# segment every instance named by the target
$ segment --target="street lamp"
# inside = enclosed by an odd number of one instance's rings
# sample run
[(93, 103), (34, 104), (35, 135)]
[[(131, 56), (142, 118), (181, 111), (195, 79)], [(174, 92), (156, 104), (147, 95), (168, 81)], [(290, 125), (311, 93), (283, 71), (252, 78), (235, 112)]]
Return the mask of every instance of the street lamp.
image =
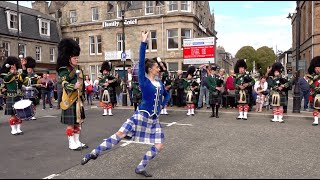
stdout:
[[(294, 85), (293, 98), (293, 113), (300, 113), (301, 104), (300, 95), (300, 87), (298, 81), (298, 80), (300, 76), (299, 69), (300, 51), (300, 25), (301, 13), (299, 5), (300, 5), (300, 1), (296, 1), (296, 16), (295, 20), (296, 24), (296, 70), (294, 82), (295, 86)], [(290, 12), (287, 18), (291, 18), (293, 17)]]
[[(128, 1), (117, 1), (117, 4), (120, 9), (121, 9), (122, 23), (122, 41), (123, 43), (122, 54), (125, 54), (125, 35), (124, 26), (125, 26), (124, 22), (125, 22), (124, 18), (124, 14), (126, 10), (130, 7), (131, 3)], [(127, 106), (127, 87), (126, 89), (127, 79), (125, 70), (126, 62), (126, 57), (120, 57), (124, 59), (123, 62), (123, 72), (124, 76), (123, 93), (122, 104), (123, 106)]]

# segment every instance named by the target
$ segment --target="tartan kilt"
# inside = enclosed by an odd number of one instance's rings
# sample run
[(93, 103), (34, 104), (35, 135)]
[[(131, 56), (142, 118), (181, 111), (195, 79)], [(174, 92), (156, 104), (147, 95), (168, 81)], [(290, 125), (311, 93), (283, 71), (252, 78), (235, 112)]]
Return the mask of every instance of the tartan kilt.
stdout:
[(132, 140), (138, 142), (148, 143), (155, 144), (161, 143), (162, 145), (164, 142), (164, 135), (163, 128), (159, 121), (158, 117), (156, 115), (149, 117), (148, 113), (141, 111), (141, 112), (138, 110), (133, 114), (134, 115), (125, 121), (119, 130), (121, 132), (125, 134), (132, 133)]
[[(62, 110), (61, 117), (61, 123), (64, 124), (65, 124), (69, 125), (80, 124), (76, 122), (77, 117), (76, 116), (76, 102), (66, 110)], [(85, 116), (84, 109), (82, 106), (81, 114), (81, 118), (84, 119), (85, 119)]]
[(22, 97), (21, 96), (17, 96), (15, 97), (7, 97), (5, 111), (5, 115), (15, 115), (16, 113), (13, 107), (14, 104), (22, 99)]
[(138, 103), (138, 105), (141, 101), (142, 95), (141, 91), (140, 93), (136, 93), (138, 94), (134, 93), (133, 95), (133, 99), (132, 97), (133, 103)]
[(214, 105), (218, 104), (219, 105), (221, 103), (222, 95), (219, 91), (217, 95), (213, 95), (215, 94), (210, 92), (209, 95), (209, 103), (210, 105)]
[[(286, 106), (287, 104), (287, 99), (286, 95), (284, 91), (280, 91), (282, 92), (279, 92), (280, 96), (280, 106)], [(272, 96), (273, 92), (271, 90), (269, 97), (269, 103), (271, 106), (272, 100)]]

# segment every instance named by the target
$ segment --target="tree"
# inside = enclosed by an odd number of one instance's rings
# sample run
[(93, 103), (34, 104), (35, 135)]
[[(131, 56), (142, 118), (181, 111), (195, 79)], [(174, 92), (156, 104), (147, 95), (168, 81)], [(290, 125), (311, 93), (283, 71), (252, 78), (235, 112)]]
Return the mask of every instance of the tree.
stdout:
[(241, 59), (246, 59), (247, 67), (247, 71), (252, 71), (253, 67), (253, 62), (256, 61), (257, 63), (257, 57), (256, 50), (251, 46), (245, 46), (243, 47), (239, 50), (237, 52), (235, 56), (236, 58)]
[(260, 73), (265, 74), (268, 66), (273, 66), (271, 65), (275, 62), (276, 56), (272, 48), (270, 48), (266, 46), (261, 46), (263, 47), (258, 48), (256, 52), (257, 56), (256, 66), (258, 70), (259, 69), (261, 68)]

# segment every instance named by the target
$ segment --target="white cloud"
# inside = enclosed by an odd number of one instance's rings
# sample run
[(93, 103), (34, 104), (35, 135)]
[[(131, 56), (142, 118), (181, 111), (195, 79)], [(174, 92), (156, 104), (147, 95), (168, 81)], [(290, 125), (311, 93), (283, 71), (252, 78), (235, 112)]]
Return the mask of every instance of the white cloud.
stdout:
[(271, 16), (257, 17), (252, 19), (253, 21), (253, 23), (263, 25), (270, 25), (275, 27), (284, 26), (290, 26), (291, 22), (286, 17), (288, 16), (284, 14), (282, 15), (275, 16)]
[(248, 9), (252, 9), (253, 7), (253, 6), (249, 4), (245, 4), (243, 7), (243, 8)]

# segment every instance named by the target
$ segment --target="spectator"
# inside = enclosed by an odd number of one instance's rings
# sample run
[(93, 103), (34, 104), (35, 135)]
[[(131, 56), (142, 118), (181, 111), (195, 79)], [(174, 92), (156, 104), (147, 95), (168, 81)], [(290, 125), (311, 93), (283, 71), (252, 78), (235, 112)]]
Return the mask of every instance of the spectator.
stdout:
[(208, 76), (209, 72), (209, 65), (207, 64), (202, 64), (204, 65), (200, 65), (199, 68), (201, 72), (201, 77), (200, 88), (200, 92), (199, 96), (198, 105), (197, 109), (199, 109), (203, 107), (203, 96), (205, 96), (205, 101), (207, 109), (211, 108), (210, 107), (209, 100), (209, 89), (207, 88), (207, 84), (206, 77)]
[(262, 76), (258, 82), (257, 80), (254, 86), (254, 90), (253, 93), (255, 97), (254, 98), (254, 99), (256, 103), (256, 112), (262, 112), (262, 108), (265, 102), (266, 95), (268, 94), (268, 83), (266, 81), (266, 77), (264, 76)]
[(307, 76), (307, 75), (302, 76), (304, 77), (299, 77), (298, 82), (300, 89), (300, 102), (301, 102), (303, 98), (304, 100), (304, 111), (307, 111), (308, 109), (309, 96), (310, 92), (310, 87), (308, 83), (309, 79)]
[[(51, 91), (53, 88), (53, 81), (49, 78), (48, 77), (48, 73), (50, 72), (45, 72), (44, 74), (43, 72), (43, 77), (44, 78), (40, 79), (42, 99), (43, 103), (43, 109), (41, 110), (45, 110), (46, 106), (46, 101), (48, 101), (49, 105), (50, 105), (50, 109), (54, 108), (53, 107), (51, 100)], [(47, 99), (46, 98), (47, 96)]]
[[(235, 95), (233, 96), (235, 97), (231, 97), (229, 96), (227, 100), (226, 98), (226, 106), (230, 106), (231, 108), (235, 108), (236, 106), (236, 101), (235, 103), (236, 99), (235, 92), (234, 81), (235, 77), (234, 79), (234, 70), (230, 70), (229, 72), (229, 76), (226, 81), (226, 86), (225, 84), (227, 93), (229, 95)], [(229, 98), (230, 98), (232, 99), (229, 100)], [(227, 101), (228, 100), (228, 103)]]
[(115, 86), (116, 95), (116, 99), (117, 105), (122, 104), (122, 88), (121, 83), (122, 81), (118, 72), (117, 74), (116, 72), (115, 77), (117, 79), (116, 88)]
[(100, 96), (99, 97), (100, 93), (99, 80), (99, 78), (95, 78), (97, 79), (94, 81), (93, 89), (94, 93), (94, 98), (97, 100), (99, 100)]
[(91, 80), (87, 74), (85, 77), (85, 86), (87, 101), (87, 102), (89, 106), (89, 101), (92, 106), (93, 104), (92, 102), (93, 98), (93, 85)]

